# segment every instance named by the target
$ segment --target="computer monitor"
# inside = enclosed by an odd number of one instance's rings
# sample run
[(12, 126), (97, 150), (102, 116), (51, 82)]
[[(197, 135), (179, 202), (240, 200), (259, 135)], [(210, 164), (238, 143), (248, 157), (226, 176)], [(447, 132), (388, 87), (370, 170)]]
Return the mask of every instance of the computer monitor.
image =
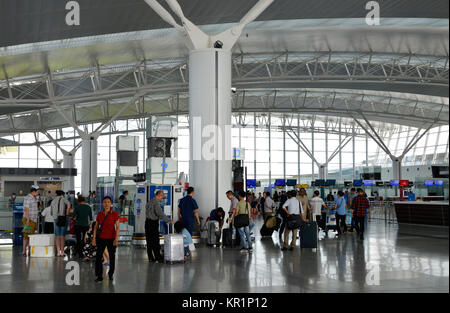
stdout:
[(443, 186), (443, 180), (435, 180), (434, 184), (437, 186)]
[(325, 180), (321, 179), (317, 179), (319, 180), (315, 180), (315, 185), (316, 187), (320, 187), (325, 186)]
[(247, 179), (247, 188), (255, 188), (256, 186), (256, 179)]
[(294, 186), (294, 188), (297, 184), (297, 180), (295, 179), (289, 179), (286, 181), (286, 185), (289, 186)]
[(363, 181), (361, 180), (354, 180), (353, 182), (353, 186), (358, 187), (362, 186), (363, 185)]
[(327, 180), (325, 182), (325, 186), (335, 186), (336, 184), (336, 180), (332, 179)]
[(400, 182), (399, 180), (391, 180), (390, 183), (391, 186), (399, 186)]
[(284, 179), (278, 179), (276, 180), (274, 185), (277, 187), (282, 187), (286, 186), (286, 183)]
[(385, 185), (386, 184), (382, 181), (376, 181), (375, 184), (377, 187), (384, 187)]
[(363, 182), (364, 186), (372, 186), (374, 185), (374, 181), (372, 180), (364, 180)]
[(409, 186), (409, 180), (400, 180), (399, 185), (402, 186)]
[(434, 181), (432, 180), (425, 180), (424, 185), (427, 186), (433, 186), (434, 185)]

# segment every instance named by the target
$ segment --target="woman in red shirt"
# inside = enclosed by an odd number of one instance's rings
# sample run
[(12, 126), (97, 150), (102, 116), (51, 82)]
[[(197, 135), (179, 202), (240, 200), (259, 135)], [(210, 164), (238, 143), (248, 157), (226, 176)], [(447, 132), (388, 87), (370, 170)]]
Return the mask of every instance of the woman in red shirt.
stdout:
[(115, 267), (115, 251), (118, 244), (118, 239), (120, 227), (119, 222), (119, 217), (118, 213), (112, 210), (112, 200), (109, 196), (105, 196), (102, 203), (105, 210), (99, 212), (97, 215), (94, 231), (92, 245), (97, 247), (95, 268), (96, 282), (99, 282), (103, 280), (103, 272), (102, 259), (105, 248), (107, 247), (110, 257), (110, 266), (108, 274), (110, 280), (113, 280), (113, 276)]

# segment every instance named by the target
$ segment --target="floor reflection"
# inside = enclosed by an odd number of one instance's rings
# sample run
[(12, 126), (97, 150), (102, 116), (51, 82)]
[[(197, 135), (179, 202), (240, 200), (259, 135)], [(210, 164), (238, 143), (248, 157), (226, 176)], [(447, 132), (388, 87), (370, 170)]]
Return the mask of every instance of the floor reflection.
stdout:
[(137, 249), (127, 246), (118, 248), (115, 278), (112, 282), (106, 279), (102, 283), (94, 284), (94, 263), (80, 262), (80, 286), (68, 286), (65, 282), (67, 258), (22, 258), (20, 249), (9, 247), (0, 247), (0, 292), (260, 292), (448, 292), (449, 265), (448, 252), (448, 239), (444, 238), (415, 236), (399, 233), (397, 227), (379, 224), (369, 224), (368, 233), (364, 242), (357, 240), (356, 235), (348, 234), (342, 238), (335, 238), (331, 231), (327, 237), (321, 232), (318, 250), (307, 249), (301, 250), (298, 246), (292, 251), (282, 252), (277, 232), (270, 238), (256, 237), (253, 253), (240, 253), (238, 248), (210, 248), (202, 245), (193, 254), (191, 259), (184, 264), (166, 265), (147, 262), (145, 249)]

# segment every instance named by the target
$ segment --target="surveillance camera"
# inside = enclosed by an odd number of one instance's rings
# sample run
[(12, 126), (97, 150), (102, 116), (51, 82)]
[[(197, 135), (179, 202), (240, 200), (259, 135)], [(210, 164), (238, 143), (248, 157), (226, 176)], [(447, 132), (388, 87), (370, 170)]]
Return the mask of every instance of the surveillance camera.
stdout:
[(217, 40), (214, 44), (214, 48), (221, 49), (223, 47), (223, 43), (219, 40)]
[(232, 93), (236, 93), (237, 91), (238, 90), (234, 87), (231, 88)]

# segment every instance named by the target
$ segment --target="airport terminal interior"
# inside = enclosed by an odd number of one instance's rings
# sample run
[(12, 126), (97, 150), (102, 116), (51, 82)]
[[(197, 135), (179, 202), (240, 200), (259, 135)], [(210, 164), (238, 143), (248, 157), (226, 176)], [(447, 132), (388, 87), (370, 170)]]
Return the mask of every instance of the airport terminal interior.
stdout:
[(183, 293), (362, 293), (449, 292), (449, 2), (445, 0), (415, 1), (309, 0), (132, 0), (64, 1), (0, 1), (0, 293), (178, 292)]

